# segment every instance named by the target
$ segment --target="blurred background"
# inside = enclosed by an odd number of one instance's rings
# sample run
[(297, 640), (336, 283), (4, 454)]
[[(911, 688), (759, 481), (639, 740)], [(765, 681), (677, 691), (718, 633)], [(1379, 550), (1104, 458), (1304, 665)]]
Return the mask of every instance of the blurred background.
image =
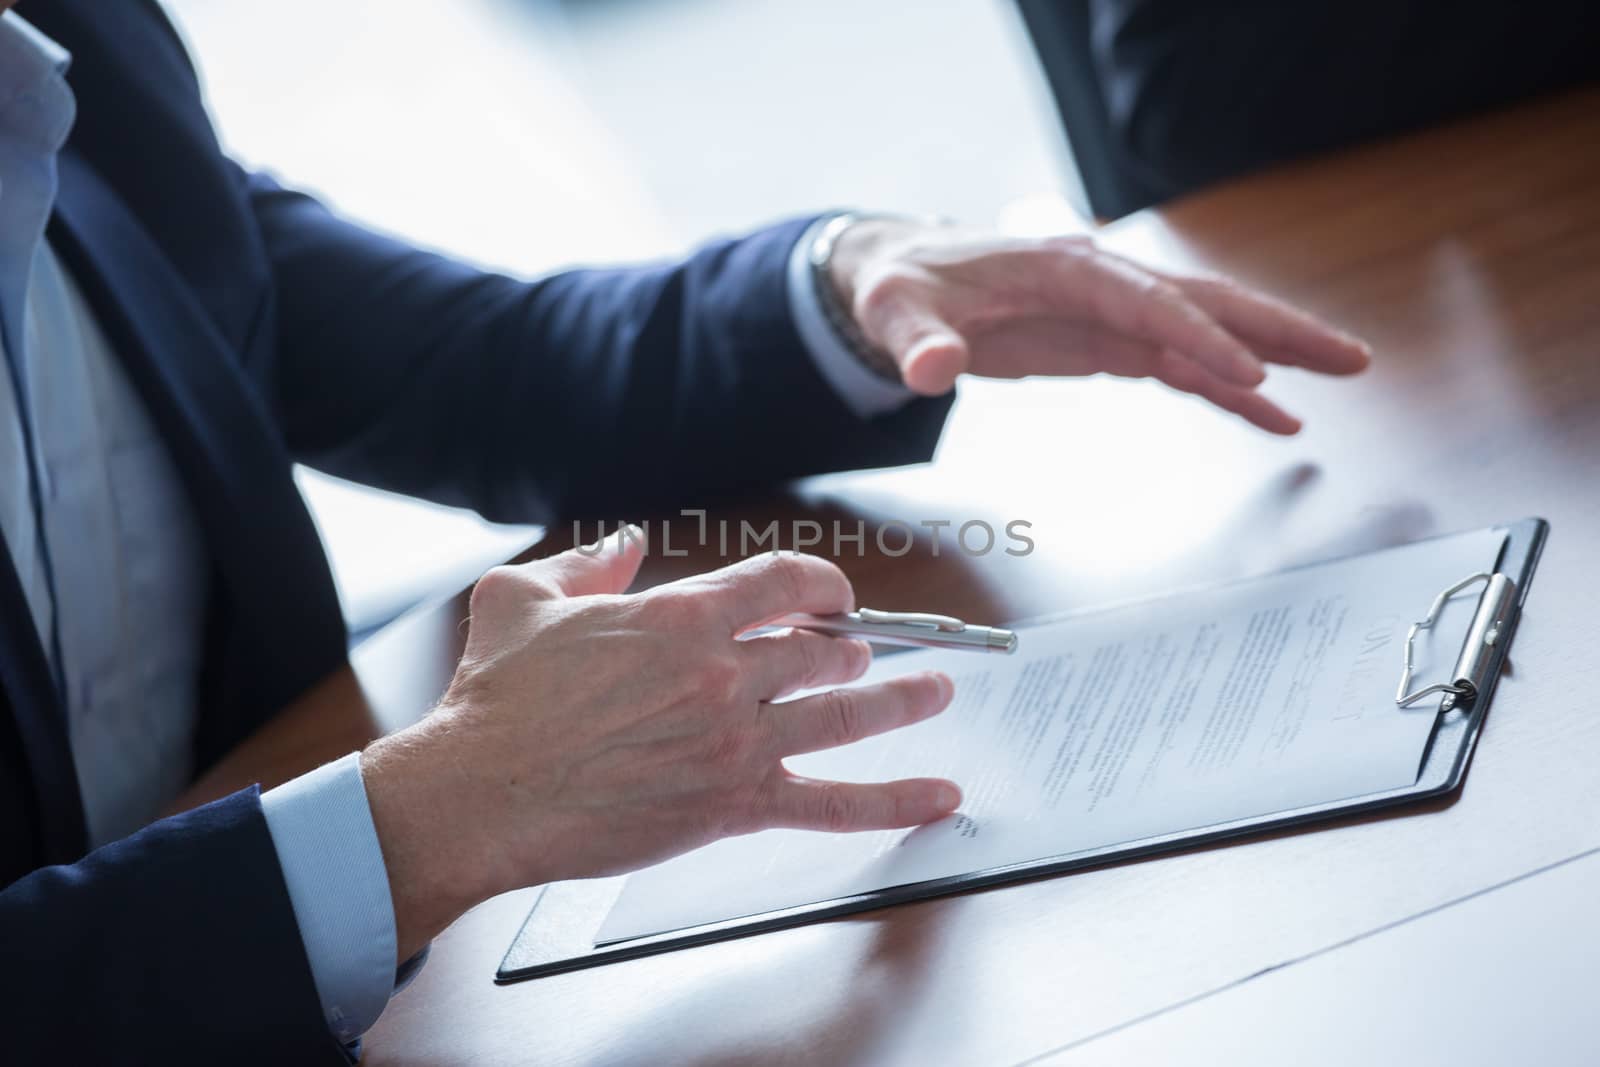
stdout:
[[(933, 213), (1024, 228), (1071, 226), (1064, 138), (1015, 7), (1009, 0), (937, 0), (938, 18), (917, 0), (274, 0), (164, 0), (199, 65), (208, 101), (227, 147), (241, 162), (268, 169), (367, 223), (487, 266), (530, 277), (569, 264), (672, 256), (717, 233), (747, 230), (785, 216), (845, 205)], [(357, 639), (421, 598), (454, 589), (538, 538), (534, 528), (492, 526), (474, 515), (372, 491), (304, 470), (298, 472), (329, 550), (348, 620)]]
[[(214, 118), (231, 153), (366, 223), (485, 266), (529, 277), (568, 265), (673, 256), (716, 234), (749, 230), (784, 217), (846, 206), (952, 216), (1021, 235), (1066, 232), (1132, 213), (1248, 171), (1453, 119), (1595, 78), (1600, 71), (1600, 9), (1580, 0), (1064, 0), (359, 0), (164, 0), (196, 58)], [(491, 526), (473, 515), (378, 493), (301, 470), (356, 640), (417, 601), (454, 590), (539, 537), (536, 528)]]

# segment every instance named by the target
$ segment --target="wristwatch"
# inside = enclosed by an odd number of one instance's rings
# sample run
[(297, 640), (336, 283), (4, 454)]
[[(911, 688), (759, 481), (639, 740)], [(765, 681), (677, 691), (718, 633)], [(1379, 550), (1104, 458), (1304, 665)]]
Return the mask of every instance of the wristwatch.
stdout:
[(894, 217), (844, 211), (826, 221), (813, 239), (807, 254), (814, 287), (820, 309), (839, 340), (865, 367), (881, 378), (898, 386), (904, 383), (898, 364), (890, 353), (870, 340), (861, 329), (834, 282), (830, 266), (837, 241), (844, 232), (857, 223), (868, 219)]

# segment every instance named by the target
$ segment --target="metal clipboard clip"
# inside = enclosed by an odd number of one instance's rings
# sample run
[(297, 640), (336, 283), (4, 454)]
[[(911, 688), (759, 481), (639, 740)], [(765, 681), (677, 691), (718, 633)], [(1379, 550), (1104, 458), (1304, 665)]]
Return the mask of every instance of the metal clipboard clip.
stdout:
[[(1447, 588), (1435, 598), (1425, 618), (1412, 624), (1407, 635), (1404, 648), (1404, 666), (1396, 696), (1396, 704), (1403, 709), (1435, 693), (1445, 694), (1439, 711), (1448, 712), (1459, 702), (1469, 702), (1484, 688), (1496, 649), (1504, 639), (1515, 609), (1516, 586), (1510, 578), (1501, 573), (1479, 572)], [(1409, 692), (1414, 668), (1414, 642), (1419, 631), (1432, 628), (1448, 599), (1479, 582), (1487, 583), (1450, 681), (1437, 683)]]

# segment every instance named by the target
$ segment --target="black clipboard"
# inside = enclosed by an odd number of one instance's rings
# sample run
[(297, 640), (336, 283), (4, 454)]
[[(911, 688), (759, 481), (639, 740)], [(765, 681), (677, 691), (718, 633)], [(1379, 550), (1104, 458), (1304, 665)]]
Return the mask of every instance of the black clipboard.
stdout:
[(1411, 692), (1442, 693), (1441, 707), (1414, 783), (1407, 787), (1025, 862), (940, 878), (595, 947), (593, 939), (620, 893), (625, 878), (562, 882), (544, 886), (495, 974), (498, 984), (527, 980), (810, 923), (927, 898), (1010, 883), (1316, 821), (1441, 796), (1460, 787), (1510, 647), (1550, 527), (1545, 519), (1531, 518), (1492, 528), (1507, 535), (1493, 572), (1478, 577), (1486, 584), (1454, 678), (1415, 686)]

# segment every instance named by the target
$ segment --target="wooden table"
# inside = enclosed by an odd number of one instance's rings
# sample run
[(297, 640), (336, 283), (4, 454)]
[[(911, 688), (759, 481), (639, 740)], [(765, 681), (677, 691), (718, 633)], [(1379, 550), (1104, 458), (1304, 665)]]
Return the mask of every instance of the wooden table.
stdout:
[[(934, 463), (923, 468), (813, 479), (785, 497), (712, 512), (712, 517), (859, 515), (867, 519), (1029, 520), (1038, 548), (1030, 557), (933, 555), (926, 541), (904, 558), (842, 558), (864, 604), (1009, 620), (1536, 514), (1552, 520), (1553, 535), (1465, 789), (1447, 802), (956, 897), (507, 987), (494, 987), (491, 974), (529, 905), (526, 890), (483, 904), (438, 940), (427, 968), (367, 1037), (368, 1064), (541, 1063), (1015, 1063), (1077, 1047), (1177, 1004), (1600, 844), (1600, 598), (1594, 560), (1600, 520), (1600, 92), (1589, 90), (1253, 178), (1108, 228), (1107, 245), (1168, 266), (1219, 269), (1298, 301), (1374, 341), (1379, 363), (1362, 379), (1329, 381), (1276, 372), (1270, 390), (1308, 422), (1300, 438), (1278, 442), (1149, 384), (1103, 381), (967, 385)], [(207, 776), (195, 799), (256, 779), (273, 784), (417, 718), (443, 688), (459, 648), (461, 599), (411, 614), (360, 650), (352, 670), (331, 678)], [(709, 552), (650, 561), (645, 583), (716, 564)]]

